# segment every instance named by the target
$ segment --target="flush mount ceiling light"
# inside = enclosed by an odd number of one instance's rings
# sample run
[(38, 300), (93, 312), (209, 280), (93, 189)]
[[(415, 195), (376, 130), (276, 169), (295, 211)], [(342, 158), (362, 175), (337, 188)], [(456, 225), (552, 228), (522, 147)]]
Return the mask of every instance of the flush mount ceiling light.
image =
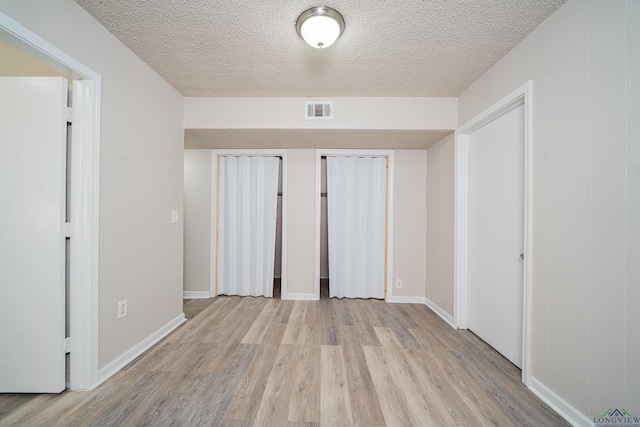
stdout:
[(324, 48), (328, 47), (336, 41), (344, 31), (345, 24), (342, 15), (334, 9), (323, 6), (316, 6), (305, 11), (298, 17), (296, 26), (298, 35), (310, 45), (315, 48)]

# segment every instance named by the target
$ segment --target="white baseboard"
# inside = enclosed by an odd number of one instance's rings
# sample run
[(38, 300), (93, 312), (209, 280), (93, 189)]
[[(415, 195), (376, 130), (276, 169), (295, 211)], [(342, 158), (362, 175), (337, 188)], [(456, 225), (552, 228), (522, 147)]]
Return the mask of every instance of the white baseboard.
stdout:
[(437, 305), (427, 298), (425, 296), (424, 300), (424, 304), (428, 307), (451, 326), (457, 330), (453, 317), (442, 309)]
[(318, 300), (318, 299), (315, 294), (316, 293), (287, 293), (281, 295), (281, 299), (284, 300)]
[(183, 299), (203, 299), (210, 298), (210, 292), (208, 291), (184, 291), (183, 294)]
[(593, 420), (589, 418), (565, 400), (560, 396), (537, 379), (532, 377), (530, 382), (529, 389), (542, 400), (570, 423), (574, 426), (589, 427), (593, 426)]
[(419, 304), (424, 304), (425, 300), (424, 301), (424, 297), (414, 296), (394, 296), (392, 295), (387, 297), (385, 301), (389, 303), (396, 303)]
[(183, 312), (181, 314), (158, 330), (111, 362), (99, 370), (97, 383), (91, 387), (92, 389), (101, 384), (139, 356), (187, 320)]

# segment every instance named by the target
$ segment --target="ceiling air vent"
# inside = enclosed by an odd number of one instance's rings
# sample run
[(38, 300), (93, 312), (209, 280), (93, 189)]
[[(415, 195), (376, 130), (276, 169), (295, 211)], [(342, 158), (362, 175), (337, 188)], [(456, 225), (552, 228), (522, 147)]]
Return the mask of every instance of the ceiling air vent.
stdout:
[(315, 102), (311, 102), (307, 101), (305, 104), (305, 115), (306, 119), (333, 119), (333, 102), (329, 101)]

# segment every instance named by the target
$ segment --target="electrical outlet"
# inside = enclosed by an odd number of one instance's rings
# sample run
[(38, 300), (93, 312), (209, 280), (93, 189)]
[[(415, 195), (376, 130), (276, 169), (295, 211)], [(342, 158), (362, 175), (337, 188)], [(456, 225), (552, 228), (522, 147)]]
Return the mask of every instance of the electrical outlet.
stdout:
[(402, 279), (396, 279), (396, 288), (401, 288), (403, 287), (403, 283)]
[(119, 319), (126, 316), (127, 314), (127, 299), (121, 301), (119, 301), (118, 304), (117, 318)]

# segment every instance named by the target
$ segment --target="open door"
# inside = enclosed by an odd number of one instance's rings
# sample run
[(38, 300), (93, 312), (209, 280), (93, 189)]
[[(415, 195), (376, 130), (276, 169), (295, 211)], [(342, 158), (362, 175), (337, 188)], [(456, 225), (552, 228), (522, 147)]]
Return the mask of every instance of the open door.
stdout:
[(65, 255), (66, 185), (66, 140), (67, 124), (63, 114), (67, 105), (68, 81), (61, 77), (1, 77), (0, 82), (0, 197), (2, 204), (0, 211), (0, 335), (2, 342), (0, 349), (0, 392), (57, 393), (65, 389)]

